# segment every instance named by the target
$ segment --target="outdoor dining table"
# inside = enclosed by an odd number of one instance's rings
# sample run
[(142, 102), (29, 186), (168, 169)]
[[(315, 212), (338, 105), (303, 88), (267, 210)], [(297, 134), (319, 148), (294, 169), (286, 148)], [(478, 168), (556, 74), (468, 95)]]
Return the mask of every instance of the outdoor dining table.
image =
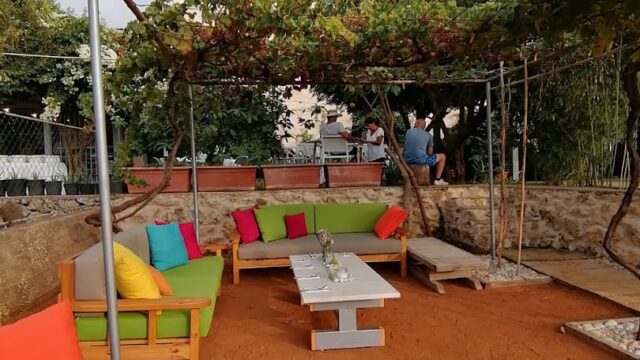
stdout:
[(289, 257), (295, 278), (300, 294), (302, 305), (308, 305), (311, 312), (331, 310), (337, 312), (338, 324), (338, 330), (311, 330), (311, 350), (319, 350), (381, 346), (385, 346), (385, 333), (382, 327), (363, 329), (358, 329), (356, 317), (358, 308), (368, 308), (383, 307), (385, 299), (400, 298), (400, 293), (356, 255), (352, 253), (335, 254), (340, 264), (348, 269), (350, 280), (345, 282), (335, 282), (329, 279), (321, 254), (295, 255)]
[[(361, 162), (362, 158), (362, 152), (364, 151), (366, 144), (364, 144), (357, 142), (348, 142), (348, 147), (351, 148), (357, 148), (356, 159), (357, 162)], [(313, 152), (314, 156), (318, 153), (317, 150), (322, 148), (322, 143), (321, 139), (317, 139), (315, 140), (310, 141), (307, 143), (313, 143), (314, 145)]]

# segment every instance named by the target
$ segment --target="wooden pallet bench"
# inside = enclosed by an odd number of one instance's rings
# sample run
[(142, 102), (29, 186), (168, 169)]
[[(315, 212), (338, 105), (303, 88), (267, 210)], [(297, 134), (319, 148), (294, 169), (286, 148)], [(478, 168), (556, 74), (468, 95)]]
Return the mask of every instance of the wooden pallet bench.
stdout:
[(445, 294), (444, 285), (439, 281), (453, 279), (465, 279), (476, 290), (481, 290), (482, 287), (479, 281), (473, 274), (473, 270), (487, 268), (489, 263), (480, 257), (479, 257), (438, 239), (431, 237), (421, 238), (411, 239), (407, 241), (407, 250), (412, 261), (409, 268), (413, 275), (439, 294)]

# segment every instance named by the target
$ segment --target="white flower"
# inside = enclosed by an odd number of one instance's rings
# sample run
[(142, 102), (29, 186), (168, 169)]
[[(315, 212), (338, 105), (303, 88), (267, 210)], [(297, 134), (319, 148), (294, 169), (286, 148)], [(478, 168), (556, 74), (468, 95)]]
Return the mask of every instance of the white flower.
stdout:
[(47, 97), (42, 99), (42, 102), (45, 106), (43, 113), (39, 117), (44, 120), (52, 122), (56, 122), (60, 115), (60, 105), (58, 101), (53, 97)]

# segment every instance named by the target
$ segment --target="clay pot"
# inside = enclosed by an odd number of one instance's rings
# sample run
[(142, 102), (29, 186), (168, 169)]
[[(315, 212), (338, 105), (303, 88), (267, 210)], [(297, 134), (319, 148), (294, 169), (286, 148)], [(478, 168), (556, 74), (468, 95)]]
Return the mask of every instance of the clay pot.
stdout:
[[(160, 168), (144, 167), (133, 167), (128, 169), (137, 179), (144, 180), (147, 184), (143, 187), (139, 187), (132, 184), (127, 184), (128, 193), (133, 194), (137, 194), (144, 193), (150, 189), (158, 185), (162, 180), (164, 172), (164, 167)], [(160, 191), (164, 193), (171, 193), (190, 192), (190, 175), (191, 169), (188, 167), (173, 167), (171, 176), (168, 187)]]
[(277, 189), (295, 189), (318, 188), (320, 183), (320, 176), (322, 168), (322, 165), (318, 164), (302, 164), (298, 165), (265, 165), (261, 166), (264, 174), (265, 186), (266, 190)]
[(124, 181), (120, 180), (114, 180), (110, 181), (110, 192), (113, 194), (124, 194), (126, 189)]
[(221, 191), (253, 191), (256, 187), (256, 178), (257, 166), (204, 166), (196, 168), (198, 187), (198, 191), (210, 192)]
[(325, 164), (328, 187), (356, 187), (379, 186), (381, 185), (381, 179), (382, 169), (384, 164), (379, 162), (373, 162), (369, 163), (337, 163)]

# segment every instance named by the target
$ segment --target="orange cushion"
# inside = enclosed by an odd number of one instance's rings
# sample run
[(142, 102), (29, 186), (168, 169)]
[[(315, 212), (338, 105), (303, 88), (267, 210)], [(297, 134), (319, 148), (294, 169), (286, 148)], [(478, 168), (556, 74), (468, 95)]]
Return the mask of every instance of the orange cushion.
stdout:
[(172, 289), (167, 281), (161, 272), (149, 265), (148, 266), (151, 274), (159, 290), (161, 295), (166, 296), (173, 296), (173, 292)]
[(385, 239), (389, 237), (402, 223), (406, 219), (408, 215), (407, 211), (397, 205), (393, 205), (387, 209), (383, 215), (379, 218), (374, 226), (374, 231), (377, 235), (379, 239)]
[(29, 316), (10, 325), (0, 326), (0, 359), (41, 360), (82, 360), (71, 306), (67, 300), (53, 305), (42, 311)]

